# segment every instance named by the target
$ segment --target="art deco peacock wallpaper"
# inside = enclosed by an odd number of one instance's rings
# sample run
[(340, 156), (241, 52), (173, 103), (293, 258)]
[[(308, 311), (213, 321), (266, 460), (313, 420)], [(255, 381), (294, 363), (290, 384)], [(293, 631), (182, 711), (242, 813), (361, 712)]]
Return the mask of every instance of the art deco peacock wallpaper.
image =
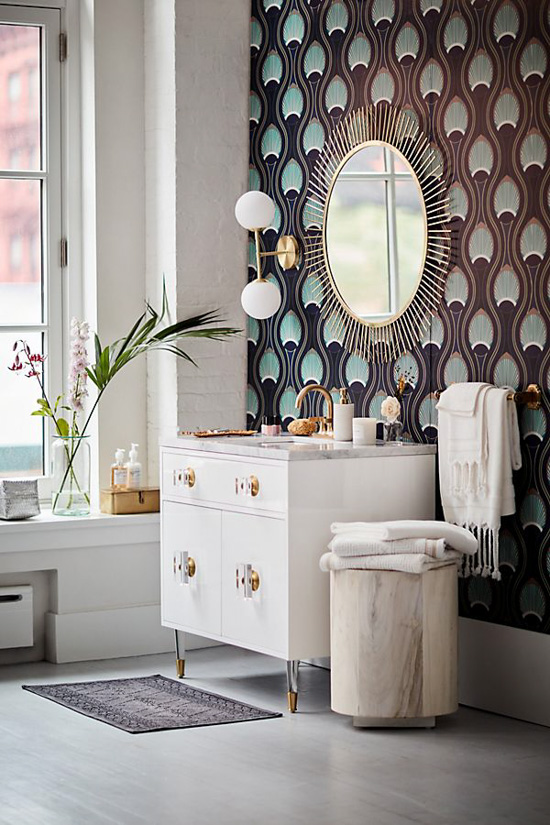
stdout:
[[(450, 196), (452, 255), (443, 300), (420, 344), (391, 363), (374, 365), (343, 350), (341, 336), (321, 314), (313, 276), (302, 267), (283, 273), (271, 258), (265, 270), (283, 292), (283, 303), (277, 315), (266, 322), (249, 321), (249, 422), (256, 422), (265, 414), (279, 413), (287, 425), (297, 414), (295, 398), (302, 385), (315, 380), (332, 390), (348, 385), (358, 414), (379, 416), (381, 400), (394, 390), (397, 376), (405, 372), (410, 382), (404, 399), (406, 436), (418, 442), (437, 440), (436, 391), (456, 381), (482, 380), (519, 389), (534, 381), (540, 383), (546, 396), (541, 411), (520, 410), (523, 465), (516, 478), (516, 516), (504, 518), (501, 533), (501, 583), (482, 578), (462, 579), (460, 598), (462, 616), (550, 633), (550, 450), (547, 395), (550, 390), (550, 351), (547, 346), (550, 303), (547, 248), (550, 229), (549, 88), (550, 2), (536, 0), (253, 0), (251, 25), (250, 188), (267, 191), (277, 203), (276, 217), (263, 236), (269, 249), (280, 232), (306, 238), (312, 217), (305, 208), (309, 178), (328, 135), (345, 115), (361, 106), (390, 104), (405, 109), (427, 135), (445, 170)], [(255, 260), (251, 244), (249, 275), (254, 276)]]

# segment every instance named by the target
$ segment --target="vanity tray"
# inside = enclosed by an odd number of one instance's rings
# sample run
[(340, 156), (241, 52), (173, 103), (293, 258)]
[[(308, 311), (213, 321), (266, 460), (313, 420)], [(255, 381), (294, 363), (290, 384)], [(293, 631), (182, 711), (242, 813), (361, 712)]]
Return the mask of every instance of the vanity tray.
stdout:
[(179, 436), (193, 436), (199, 438), (209, 438), (229, 436), (252, 436), (258, 433), (254, 430), (246, 430), (229, 429), (225, 430), (216, 430), (194, 431), (180, 431)]

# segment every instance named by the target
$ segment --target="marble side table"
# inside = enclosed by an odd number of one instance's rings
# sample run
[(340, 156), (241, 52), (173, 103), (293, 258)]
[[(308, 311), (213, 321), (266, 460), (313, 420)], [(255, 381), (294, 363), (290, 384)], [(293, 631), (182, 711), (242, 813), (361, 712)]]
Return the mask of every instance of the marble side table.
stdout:
[(331, 686), (332, 708), (337, 713), (352, 716), (354, 725), (360, 727), (433, 727), (437, 716), (452, 713), (457, 710), (457, 634), (458, 618), (456, 565), (449, 565), (418, 575), (392, 571), (344, 570), (331, 572)]

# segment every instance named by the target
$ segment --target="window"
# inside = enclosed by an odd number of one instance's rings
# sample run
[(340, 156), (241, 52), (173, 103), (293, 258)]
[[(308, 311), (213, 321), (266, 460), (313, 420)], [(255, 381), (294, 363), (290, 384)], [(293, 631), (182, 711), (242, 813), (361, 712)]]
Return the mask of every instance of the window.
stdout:
[(330, 250), (331, 266), (337, 262), (338, 289), (346, 302), (358, 316), (374, 321), (382, 321), (398, 312), (407, 302), (416, 289), (425, 241), (423, 207), (414, 173), (397, 152), (388, 146), (370, 145), (351, 156), (339, 174), (331, 195), (327, 223), (327, 245)]
[(47, 356), (44, 374), (48, 393), (55, 396), (62, 386), (62, 291), (59, 246), (62, 235), (61, 161), (61, 66), (58, 57), (61, 10), (0, 4), (0, 88), (7, 91), (0, 96), (0, 476), (43, 476), (41, 494), (46, 496), (49, 459), (48, 433), (42, 418), (30, 416), (40, 394), (36, 380), (8, 371), (13, 359), (12, 346), (17, 339), (25, 339), (33, 351)]
[(21, 80), (19, 72), (11, 72), (8, 76), (7, 87), (8, 85), (8, 98), (11, 104), (15, 104), (19, 101), (21, 93)]

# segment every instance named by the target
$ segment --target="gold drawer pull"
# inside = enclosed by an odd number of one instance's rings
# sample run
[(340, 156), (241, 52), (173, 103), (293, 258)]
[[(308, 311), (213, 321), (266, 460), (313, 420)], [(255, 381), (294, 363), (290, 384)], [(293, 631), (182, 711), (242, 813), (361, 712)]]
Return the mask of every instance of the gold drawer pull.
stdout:
[(252, 599), (252, 594), (258, 590), (260, 586), (260, 577), (258, 572), (252, 569), (252, 564), (238, 564), (236, 567), (236, 590), (242, 590), (244, 599)]
[(251, 475), (248, 477), (235, 477), (235, 494), (240, 495), (256, 497), (259, 493), (260, 489), (260, 484), (258, 479), (255, 475)]
[(186, 571), (187, 575), (191, 578), (195, 576), (197, 568), (195, 560), (189, 556), (187, 559)]
[(189, 488), (193, 488), (196, 482), (196, 478), (195, 471), (189, 467), (184, 470), (183, 479), (183, 485)]

